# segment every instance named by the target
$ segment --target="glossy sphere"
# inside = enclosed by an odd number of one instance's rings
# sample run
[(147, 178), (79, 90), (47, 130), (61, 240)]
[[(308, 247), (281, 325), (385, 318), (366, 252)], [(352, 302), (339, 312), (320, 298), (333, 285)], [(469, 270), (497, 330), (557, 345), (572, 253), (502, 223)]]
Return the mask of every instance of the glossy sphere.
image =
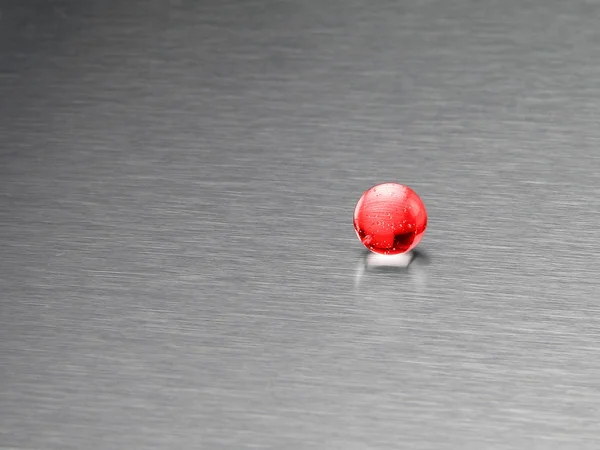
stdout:
[(356, 206), (354, 214), (354, 227), (361, 242), (370, 250), (376, 253), (389, 255), (404, 253), (414, 248), (421, 240), (427, 225), (427, 214), (423, 203), (419, 196), (409, 187), (395, 183), (384, 183), (371, 188), (362, 195)]

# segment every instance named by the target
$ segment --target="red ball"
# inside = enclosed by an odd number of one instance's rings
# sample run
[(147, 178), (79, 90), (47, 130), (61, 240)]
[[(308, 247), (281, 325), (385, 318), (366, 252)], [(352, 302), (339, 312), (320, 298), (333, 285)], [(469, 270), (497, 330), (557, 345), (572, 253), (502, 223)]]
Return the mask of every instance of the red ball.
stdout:
[(376, 253), (390, 255), (404, 253), (414, 248), (421, 241), (427, 225), (427, 214), (423, 203), (419, 196), (409, 187), (396, 183), (383, 183), (375, 186), (364, 192), (357, 204), (354, 213), (354, 227), (361, 242), (370, 250)]

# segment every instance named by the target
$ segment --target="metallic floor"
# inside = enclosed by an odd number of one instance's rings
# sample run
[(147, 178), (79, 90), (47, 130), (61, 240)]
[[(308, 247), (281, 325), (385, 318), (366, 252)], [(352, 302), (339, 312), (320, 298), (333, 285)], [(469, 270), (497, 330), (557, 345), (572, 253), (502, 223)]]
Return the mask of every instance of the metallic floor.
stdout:
[[(600, 2), (544, 0), (402, 0), (251, 0), (8, 1), (0, 2), (0, 448), (21, 450), (198, 449), (218, 450), (399, 449), (600, 449)], [(427, 206), (430, 225), (416, 253), (391, 265), (365, 253), (352, 228), (353, 207), (364, 190), (383, 181), (397, 181), (415, 188)]]

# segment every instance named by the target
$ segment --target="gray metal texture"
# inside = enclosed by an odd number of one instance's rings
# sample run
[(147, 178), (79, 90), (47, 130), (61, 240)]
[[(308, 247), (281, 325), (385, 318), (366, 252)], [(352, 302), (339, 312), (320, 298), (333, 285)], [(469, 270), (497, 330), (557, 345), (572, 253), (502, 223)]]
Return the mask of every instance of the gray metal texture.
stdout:
[[(440, 1), (345, 0), (7, 1), (0, 9), (0, 449), (344, 449), (600, 449), (600, 41), (600, 2), (574, 0)], [(415, 188), (429, 209), (429, 229), (408, 268), (370, 266), (352, 227), (353, 207), (364, 189), (382, 181), (397, 181)]]

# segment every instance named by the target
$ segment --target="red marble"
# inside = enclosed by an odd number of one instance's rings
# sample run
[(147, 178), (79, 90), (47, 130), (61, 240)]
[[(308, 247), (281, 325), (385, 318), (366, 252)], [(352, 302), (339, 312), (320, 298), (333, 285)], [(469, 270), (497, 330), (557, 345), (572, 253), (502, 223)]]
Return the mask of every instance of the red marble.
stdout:
[(357, 204), (354, 213), (354, 227), (361, 242), (370, 250), (376, 253), (390, 255), (408, 252), (415, 247), (421, 241), (427, 225), (427, 214), (423, 203), (419, 196), (409, 187), (396, 183), (383, 183), (375, 186), (364, 192)]

